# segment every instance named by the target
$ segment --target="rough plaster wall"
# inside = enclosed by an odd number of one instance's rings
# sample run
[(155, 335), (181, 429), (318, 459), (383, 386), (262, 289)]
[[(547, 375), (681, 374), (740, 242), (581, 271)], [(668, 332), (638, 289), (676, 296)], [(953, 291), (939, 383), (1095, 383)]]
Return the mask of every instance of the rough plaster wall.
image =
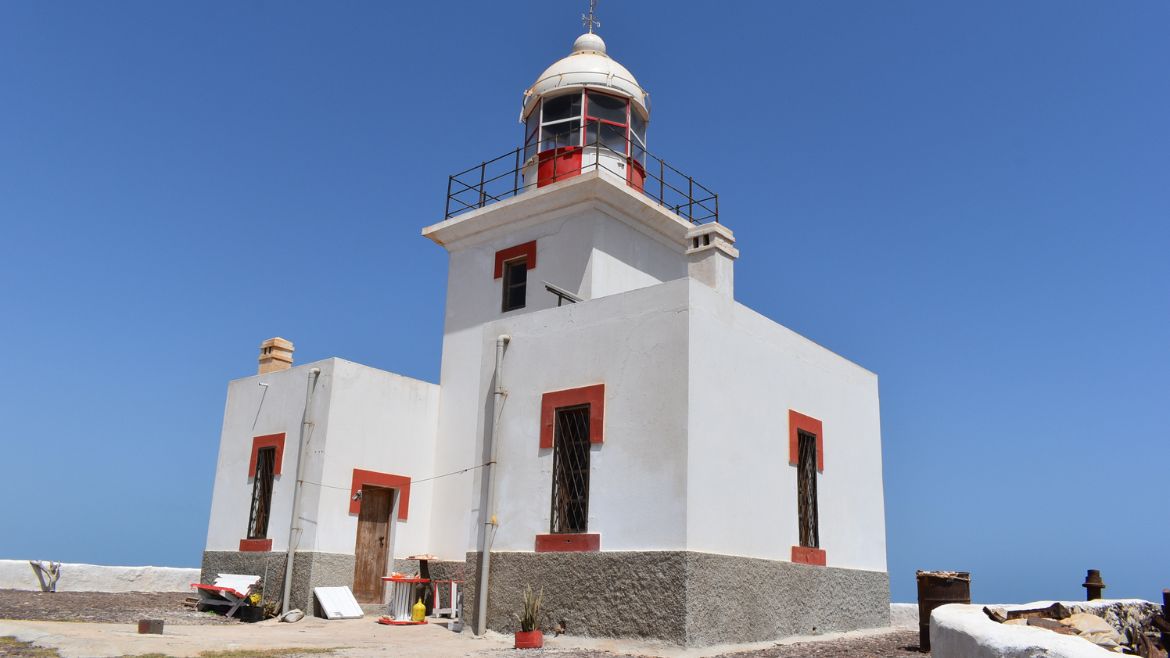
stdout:
[(889, 626), (890, 618), (888, 575), (884, 572), (818, 567), (788, 562), (688, 552), (686, 566), (686, 608), (687, 644), (697, 646), (725, 643), (766, 641), (786, 636)]
[[(568, 633), (575, 635), (619, 637), (653, 638), (681, 644), (685, 639), (685, 556), (682, 552), (502, 553), (492, 553), (488, 617), (488, 627), (501, 632), (514, 632), (519, 627), (512, 613), (520, 612), (526, 585), (531, 585), (536, 592), (543, 589), (546, 620), (542, 626), (547, 629), (563, 620)], [(464, 617), (469, 624), (475, 624), (477, 595), (478, 553), (469, 553), (466, 572), (477, 575), (468, 579), (464, 594)]]
[[(131, 592), (159, 592), (188, 591), (191, 583), (199, 581), (199, 569), (146, 566), (110, 566), (79, 563), (62, 563), (56, 591)], [(0, 560), (0, 589), (8, 589), (30, 591), (41, 591), (40, 583), (28, 560)]]
[[(796, 634), (887, 627), (890, 619), (888, 579), (885, 573), (809, 566), (785, 562), (677, 551), (618, 552), (584, 553), (493, 553), (488, 611), (488, 628), (503, 632), (514, 632), (517, 623), (511, 614), (519, 610), (526, 585), (543, 590), (547, 629), (564, 619), (567, 631), (574, 635), (648, 638), (692, 646), (772, 640)], [(474, 624), (479, 554), (469, 552), (466, 569), (469, 576), (464, 595), (464, 618)]]
[[(325, 586), (353, 586), (354, 560), (352, 555), (311, 552), (297, 552), (294, 561), (290, 599), (290, 608), (298, 608), (308, 613), (319, 614), (312, 592), (312, 587)], [(282, 597), (286, 557), (286, 553), (207, 551), (203, 554), (202, 572), (199, 582), (211, 584), (219, 573), (259, 575), (263, 578), (263, 596), (265, 601), (279, 604)]]

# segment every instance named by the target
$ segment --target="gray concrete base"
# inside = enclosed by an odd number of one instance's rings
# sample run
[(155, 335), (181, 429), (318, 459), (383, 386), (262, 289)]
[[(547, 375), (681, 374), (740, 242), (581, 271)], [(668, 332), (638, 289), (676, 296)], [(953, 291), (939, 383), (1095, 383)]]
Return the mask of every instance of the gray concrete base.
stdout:
[[(501, 632), (515, 632), (517, 624), (512, 614), (520, 611), (525, 586), (544, 591), (545, 629), (560, 623), (573, 635), (648, 638), (689, 646), (766, 641), (793, 635), (889, 626), (890, 615), (888, 577), (886, 573), (796, 564), (788, 562), (680, 551), (549, 553), (492, 553), (488, 627)], [(478, 553), (468, 553), (463, 619), (474, 625), (478, 581)]]
[[(355, 562), (352, 555), (316, 552), (303, 552), (297, 551), (294, 561), (290, 597), (290, 606), (304, 611), (308, 614), (319, 614), (312, 592), (312, 587), (325, 586), (352, 586)], [(204, 551), (201, 569), (201, 583), (212, 583), (219, 573), (259, 575), (263, 578), (263, 595), (265, 602), (281, 603), (286, 554), (282, 552), (260, 552)]]

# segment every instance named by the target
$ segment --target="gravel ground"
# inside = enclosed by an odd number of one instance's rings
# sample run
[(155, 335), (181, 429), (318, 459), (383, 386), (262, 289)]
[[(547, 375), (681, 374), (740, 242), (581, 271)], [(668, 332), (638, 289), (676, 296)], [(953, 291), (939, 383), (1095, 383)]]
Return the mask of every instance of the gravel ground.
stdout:
[(121, 623), (136, 623), (141, 619), (163, 619), (165, 623), (190, 625), (207, 624), (232, 624), (240, 622), (222, 617), (211, 612), (201, 612), (183, 606), (183, 601), (191, 595), (184, 593), (131, 593), (65, 592), (47, 593), (0, 589), (0, 619)]
[[(921, 652), (918, 647), (918, 632), (914, 630), (902, 630), (884, 634), (864, 637), (853, 637), (834, 640), (788, 644), (760, 650), (722, 654), (712, 658), (923, 658), (930, 654)], [(646, 658), (634, 654), (568, 649), (525, 650), (524, 658), (539, 658), (545, 656), (560, 658)], [(492, 652), (495, 656), (514, 655), (514, 650), (507, 649)]]
[[(212, 613), (202, 613), (184, 606), (183, 602), (189, 595), (185, 593), (117, 593), (73, 592), (43, 593), (0, 589), (0, 619), (50, 621), (135, 623), (140, 619), (163, 619), (167, 624), (186, 625), (241, 623)], [(888, 633), (823, 641), (780, 645), (760, 650), (723, 654), (716, 658), (922, 658), (927, 655), (918, 650), (918, 634), (916, 630), (901, 630)], [(546, 649), (524, 651), (524, 658), (539, 658), (545, 656), (560, 658), (642, 658), (633, 654), (581, 649)], [(0, 658), (55, 656), (57, 652), (38, 653), (37, 649), (18, 643), (0, 641)], [(477, 651), (467, 655), (496, 656), (515, 655), (515, 649)], [(297, 655), (293, 653), (274, 653), (268, 655)], [(351, 653), (340, 649), (342, 655)]]

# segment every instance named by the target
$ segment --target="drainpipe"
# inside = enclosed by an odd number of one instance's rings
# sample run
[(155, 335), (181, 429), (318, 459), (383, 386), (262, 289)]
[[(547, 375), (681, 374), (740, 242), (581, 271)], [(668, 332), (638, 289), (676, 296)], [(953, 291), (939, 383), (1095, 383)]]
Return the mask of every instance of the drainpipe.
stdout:
[(315, 367), (310, 370), (307, 380), (306, 399), (298, 440), (298, 455), (296, 480), (294, 484), (292, 515), (291, 519), (282, 596), (281, 612), (287, 612), (289, 607), (294, 559), (294, 553), (303, 530), (299, 519), (300, 515), (302, 484), (304, 479), (305, 461), (305, 441), (306, 427), (311, 426), (310, 412), (312, 399), (316, 384), (320, 374), (320, 368)]
[(490, 450), (490, 458), (485, 470), (487, 481), (487, 497), (485, 507), (485, 528), (480, 544), (480, 573), (477, 599), (475, 633), (481, 635), (486, 631), (490, 554), (489, 535), (498, 525), (495, 507), (495, 482), (494, 475), (497, 459), (497, 442), (496, 438), (502, 402), (506, 392), (502, 385), (502, 364), (505, 348), (511, 340), (508, 334), (500, 334), (496, 341), (496, 354), (494, 378), (495, 382), (492, 429), (488, 438)]

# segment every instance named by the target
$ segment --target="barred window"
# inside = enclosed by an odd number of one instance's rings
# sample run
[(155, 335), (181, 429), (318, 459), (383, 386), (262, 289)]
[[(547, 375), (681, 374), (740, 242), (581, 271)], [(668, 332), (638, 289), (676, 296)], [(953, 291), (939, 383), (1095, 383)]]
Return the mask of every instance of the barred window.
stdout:
[(798, 468), (797, 473), (798, 483), (799, 535), (800, 546), (804, 547), (819, 548), (818, 510), (817, 503), (817, 450), (816, 435), (802, 430), (798, 430)]
[(251, 504), (247, 539), (266, 539), (270, 512), (276, 452), (275, 447), (266, 447), (260, 449), (257, 454), (256, 467)]
[(551, 528), (552, 534), (583, 533), (587, 532), (590, 457), (590, 404), (556, 409), (553, 454), (553, 478)]

